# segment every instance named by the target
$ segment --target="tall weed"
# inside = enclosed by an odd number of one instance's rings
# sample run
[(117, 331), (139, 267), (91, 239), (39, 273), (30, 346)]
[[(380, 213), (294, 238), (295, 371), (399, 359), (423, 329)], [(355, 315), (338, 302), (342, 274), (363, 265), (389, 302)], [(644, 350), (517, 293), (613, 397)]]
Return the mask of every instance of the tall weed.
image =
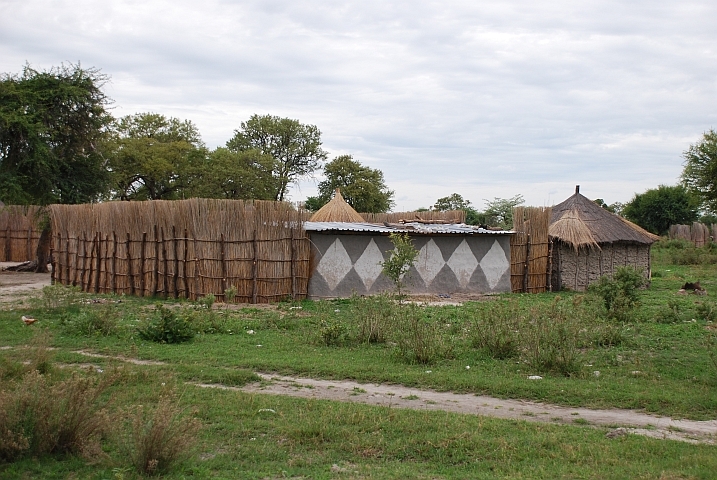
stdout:
[(480, 311), (479, 316), (473, 323), (471, 330), (472, 334), (471, 343), (476, 348), (483, 348), (494, 359), (504, 359), (517, 356), (520, 351), (520, 327), (523, 314), (520, 310), (516, 302), (495, 302), (492, 308)]
[(356, 338), (359, 343), (385, 343), (392, 329), (393, 320), (399, 307), (393, 301), (388, 295), (377, 295), (375, 296), (361, 298), (355, 297), (352, 302), (353, 306), (352, 312), (356, 330), (355, 334)]
[(153, 318), (147, 321), (137, 329), (139, 335), (142, 339), (159, 343), (173, 344), (185, 342), (190, 340), (194, 337), (195, 332), (190, 323), (182, 316), (178, 315), (173, 311), (159, 304), (157, 304)]
[(398, 309), (394, 331), (392, 335), (397, 345), (396, 351), (400, 359), (412, 364), (433, 364), (439, 361), (453, 356), (453, 349), (442, 333), (437, 323), (424, 319), (421, 307), (411, 304), (407, 304)]

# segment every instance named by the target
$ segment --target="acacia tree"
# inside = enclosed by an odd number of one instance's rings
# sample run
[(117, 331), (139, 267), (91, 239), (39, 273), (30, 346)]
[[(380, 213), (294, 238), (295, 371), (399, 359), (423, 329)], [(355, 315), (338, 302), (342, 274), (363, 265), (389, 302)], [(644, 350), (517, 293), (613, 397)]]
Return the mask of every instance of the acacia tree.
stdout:
[(114, 123), (112, 130), (112, 139), (108, 144), (109, 167), (112, 175), (112, 196), (122, 200), (149, 200), (182, 198), (205, 161), (207, 153), (197, 128), (191, 121), (183, 120), (154, 113), (142, 113), (126, 116)]
[[(100, 150), (112, 118), (105, 108), (111, 102), (101, 89), (109, 78), (93, 68), (86, 69), (70, 64), (43, 71), (36, 70), (26, 65), (20, 75), (6, 74), (0, 75), (0, 199), (6, 203), (47, 205), (53, 203), (75, 204), (95, 201), (105, 192), (108, 184), (108, 174)], [(45, 218), (37, 252), (36, 271), (46, 273), (51, 240), (49, 221)]]
[(227, 142), (226, 146), (229, 150), (237, 152), (255, 149), (264, 154), (271, 155), (274, 161), (272, 175), (275, 181), (274, 190), (274, 199), (280, 201), (285, 199), (289, 186), (300, 178), (313, 174), (327, 157), (327, 153), (321, 148), (321, 133), (316, 126), (303, 124), (296, 120), (268, 115), (259, 116), (255, 114), (247, 121), (241, 123), (240, 129), (236, 130), (234, 137)]
[(306, 206), (309, 210), (316, 211), (331, 200), (335, 188), (340, 188), (341, 193), (346, 202), (358, 212), (383, 213), (389, 211), (394, 204), (393, 199), (394, 192), (387, 188), (382, 171), (364, 166), (359, 162), (354, 160), (351, 155), (341, 155), (325, 165), (324, 172), (326, 179), (318, 184), (319, 195), (315, 197), (309, 197), (306, 201)]
[(622, 211), (622, 215), (638, 225), (655, 234), (662, 235), (666, 234), (671, 224), (690, 223), (698, 219), (698, 212), (699, 202), (683, 185), (673, 186), (660, 185), (657, 189), (650, 189), (641, 194), (636, 194), (632, 200), (626, 204)]
[(711, 129), (703, 134), (703, 138), (698, 142), (690, 146), (682, 155), (685, 160), (683, 172), (681, 177), (684, 184), (688, 189), (699, 197), (705, 209), (717, 215), (717, 131)]
[(208, 155), (202, 164), (197, 166), (188, 191), (188, 196), (207, 198), (274, 200), (274, 182), (271, 172), (273, 164), (272, 156), (262, 154), (257, 150), (249, 150), (238, 152), (231, 151), (226, 148), (217, 148)]

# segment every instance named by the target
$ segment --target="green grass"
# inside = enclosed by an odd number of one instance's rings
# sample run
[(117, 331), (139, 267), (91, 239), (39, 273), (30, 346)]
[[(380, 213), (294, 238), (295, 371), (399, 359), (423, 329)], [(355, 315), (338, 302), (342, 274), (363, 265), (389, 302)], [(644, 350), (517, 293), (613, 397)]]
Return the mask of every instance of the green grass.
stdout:
[[(703, 318), (717, 291), (717, 264), (707, 262), (695, 265), (670, 263), (673, 247), (656, 248), (653, 269), (656, 274), (649, 289), (639, 292), (639, 305), (624, 323), (606, 319), (597, 302), (585, 296), (578, 320), (588, 336), (606, 329), (619, 332), (617, 345), (605, 346), (583, 340), (577, 352), (578, 369), (569, 376), (527, 365), (521, 355), (496, 360), (471, 340), (475, 322), (495, 311), (500, 303), (511, 302), (521, 315), (552, 305), (557, 295), (566, 306), (581, 296), (576, 293), (503, 295), (492, 301), (455, 306), (420, 308), (420, 321), (430, 325), (442, 344), (429, 365), (408, 363), (389, 331), (383, 343), (351, 340), (359, 316), (382, 313), (387, 307), (360, 299), (280, 304), (277, 308), (249, 308), (209, 311), (184, 302), (164, 302), (178, 312), (189, 311), (200, 332), (188, 343), (162, 344), (141, 340), (136, 328), (154, 314), (151, 300), (78, 294), (76, 298), (105, 298), (106, 304), (67, 304), (73, 300), (27, 302), (14, 310), (0, 311), (0, 346), (18, 347), (0, 351), (0, 372), (8, 372), (28, 356), (28, 346), (38, 331), (49, 332), (56, 364), (93, 364), (107, 371), (121, 368), (121, 383), (110, 391), (116, 408), (153, 400), (161, 383), (177, 384), (184, 405), (196, 407), (203, 426), (199, 451), (169, 477), (276, 478), (299, 476), (315, 478), (358, 477), (381, 478), (710, 478), (717, 462), (714, 448), (630, 436), (607, 440), (603, 431), (582, 425), (552, 426), (435, 412), (400, 411), (384, 408), (248, 394), (195, 387), (191, 383), (219, 383), (237, 387), (256, 380), (255, 371), (331, 379), (346, 379), (533, 400), (578, 407), (639, 409), (658, 414), (693, 419), (717, 418), (717, 370), (710, 359), (707, 342), (709, 319)], [(117, 449), (108, 439), (105, 448), (109, 457), (93, 467), (76, 458), (48, 457), (36, 462), (30, 459), (0, 466), (0, 477), (51, 478), (135, 478)], [(165, 365), (129, 365), (106, 358), (87, 357), (74, 352), (83, 351), (161, 362)], [(326, 324), (340, 324), (345, 334), (328, 347), (320, 329)], [(703, 296), (677, 294), (685, 281), (700, 281), (709, 294)], [(19, 319), (25, 313), (39, 318), (37, 324), (26, 328)], [(711, 250), (677, 258), (709, 257)], [(527, 376), (540, 374), (543, 381), (528, 380)], [(257, 413), (261, 409), (273, 409), (276, 414)]]

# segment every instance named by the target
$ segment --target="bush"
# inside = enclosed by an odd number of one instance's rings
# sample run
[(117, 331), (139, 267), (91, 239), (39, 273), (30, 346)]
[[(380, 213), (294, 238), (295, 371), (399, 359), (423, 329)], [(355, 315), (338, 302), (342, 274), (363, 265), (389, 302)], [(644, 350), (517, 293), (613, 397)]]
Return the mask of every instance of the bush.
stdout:
[(195, 333), (190, 323), (183, 317), (178, 315), (173, 311), (158, 304), (156, 307), (154, 318), (138, 328), (138, 334), (142, 339), (159, 343), (165, 343), (170, 344), (186, 342), (190, 340), (194, 337)]
[(709, 301), (705, 301), (696, 304), (696, 314), (698, 318), (707, 322), (714, 322), (717, 318), (717, 306), (713, 302)]
[(481, 318), (473, 322), (472, 331), (472, 345), (477, 348), (484, 348), (490, 357), (497, 359), (504, 359), (518, 356), (520, 349), (520, 336), (519, 331), (521, 320), (521, 314), (516, 303), (495, 302), (490, 309), (481, 312)]
[(606, 309), (610, 317), (620, 320), (626, 320), (630, 312), (638, 304), (638, 289), (646, 285), (646, 281), (642, 272), (637, 270), (633, 267), (620, 267), (615, 272), (612, 278), (606, 275), (600, 278), (599, 281), (590, 286), (589, 290), (602, 298)]
[(339, 319), (333, 318), (323, 318), (320, 323), (320, 335), (323, 342), (326, 346), (337, 346), (344, 345), (347, 340), (347, 331), (346, 327)]
[(77, 312), (66, 312), (60, 318), (60, 323), (69, 334), (85, 336), (89, 337), (96, 336), (110, 336), (116, 334), (118, 330), (118, 320), (115, 309), (105, 308), (99, 310), (95, 309), (82, 308)]
[(84, 377), (76, 374), (66, 380), (54, 384), (45, 376), (35, 370), (26, 374), (19, 382), (15, 382), (0, 390), (0, 460), (13, 461), (25, 455), (40, 455), (54, 453), (80, 454), (87, 457), (101, 455), (100, 440), (109, 425), (107, 414), (99, 400), (100, 396), (114, 379), (108, 376), (100, 380), (96, 376)]
[(80, 288), (75, 286), (65, 286), (56, 282), (56, 284), (43, 287), (41, 299), (44, 308), (50, 310), (60, 308), (66, 308), (72, 305), (78, 304), (80, 300), (81, 292)]
[(453, 353), (452, 348), (448, 345), (437, 324), (424, 319), (421, 307), (411, 304), (399, 308), (393, 335), (397, 345), (397, 355), (403, 360), (412, 364), (432, 364), (447, 358), (451, 358)]
[(667, 300), (666, 308), (660, 311), (655, 320), (659, 323), (668, 324), (680, 322), (683, 319), (682, 306), (680, 302), (674, 299)]
[(397, 307), (391, 299), (386, 295), (377, 295), (372, 297), (362, 298), (353, 298), (353, 314), (356, 324), (356, 338), (359, 343), (384, 343), (391, 331), (392, 321), (396, 314)]
[(161, 396), (154, 411), (141, 404), (124, 413), (124, 421), (127, 433), (122, 436), (119, 441), (121, 448), (130, 459), (136, 470), (141, 474), (156, 475), (167, 472), (173, 465), (189, 456), (196, 442), (195, 438), (200, 428), (200, 424), (198, 420), (186, 416), (175, 395), (171, 391)]

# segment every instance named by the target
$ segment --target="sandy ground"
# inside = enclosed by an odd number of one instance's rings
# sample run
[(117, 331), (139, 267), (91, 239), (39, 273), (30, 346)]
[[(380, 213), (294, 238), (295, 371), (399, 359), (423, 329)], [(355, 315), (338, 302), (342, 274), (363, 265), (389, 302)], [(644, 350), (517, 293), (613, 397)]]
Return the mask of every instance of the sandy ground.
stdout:
[(0, 303), (10, 303), (24, 299), (33, 294), (35, 294), (45, 286), (50, 285), (50, 274), (39, 274), (27, 272), (11, 272), (3, 270), (8, 267), (17, 265), (22, 262), (0, 262)]
[[(608, 436), (618, 436), (630, 433), (665, 439), (670, 439), (698, 443), (715, 443), (717, 439), (717, 420), (705, 421), (681, 420), (647, 414), (636, 411), (615, 409), (601, 410), (565, 407), (528, 401), (501, 399), (491, 397), (418, 389), (395, 385), (362, 384), (350, 381), (322, 380), (259, 373), (263, 381), (239, 388), (213, 384), (197, 384), (201, 387), (239, 390), (245, 392), (359, 403), (379, 406), (420, 410), (440, 410), (465, 414), (473, 414), (506, 419), (516, 419), (534, 422), (581, 425), (609, 428)], [(7, 304), (25, 299), (50, 283), (50, 274), (21, 273), (0, 271), (0, 303)], [(162, 362), (143, 361), (126, 357), (108, 357), (90, 352), (80, 351), (83, 355), (96, 358), (110, 358), (125, 362), (143, 365), (158, 365)], [(489, 300), (491, 297), (471, 298), (454, 298), (449, 299), (419, 298), (412, 300), (424, 303), (437, 301), (449, 305), (469, 300)], [(0, 262), (0, 269), (17, 263)]]

